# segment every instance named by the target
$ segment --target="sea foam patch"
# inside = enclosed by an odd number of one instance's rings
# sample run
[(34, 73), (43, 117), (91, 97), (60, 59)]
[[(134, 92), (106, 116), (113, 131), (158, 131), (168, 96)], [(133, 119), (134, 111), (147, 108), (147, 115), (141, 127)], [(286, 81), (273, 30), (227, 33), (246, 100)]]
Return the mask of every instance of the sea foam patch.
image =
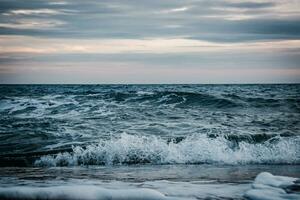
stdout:
[(255, 200), (287, 200), (300, 199), (300, 179), (289, 177), (279, 176), (275, 176), (267, 172), (261, 172), (256, 178), (250, 190), (246, 192), (244, 196), (247, 198)]
[(72, 200), (98, 200), (112, 200), (110, 199), (119, 200), (125, 200), (129, 199), (134, 200), (165, 200), (170, 199), (161, 193), (157, 191), (149, 189), (118, 189), (120, 190), (106, 189), (101, 187), (93, 186), (57, 186), (53, 187), (44, 187), (46, 188), (38, 187), (18, 187), (4, 188), (0, 188), (0, 199), (25, 199), (32, 200), (30, 199), (38, 200), (49, 200), (53, 199), (58, 200)]
[(164, 180), (158, 181), (149, 181), (137, 183), (129, 182), (122, 182), (118, 181), (104, 182), (100, 181), (94, 182), (92, 181), (75, 180), (71, 183), (65, 182), (65, 186), (50, 186), (42, 186), (24, 186), (0, 188), (0, 199), (9, 200), (14, 199), (18, 200), (22, 199), (35, 200), (61, 200), (59, 199), (68, 200), (70, 199), (75, 200), (129, 200), (194, 200), (207, 198), (212, 199), (223, 199), (234, 198), (241, 199), (244, 192), (251, 186), (248, 184), (228, 184), (213, 182), (198, 181), (188, 182), (176, 182)]
[(299, 186), (299, 179), (295, 178), (279, 176), (274, 176), (266, 171), (258, 175), (252, 184), (246, 182), (224, 183), (212, 180), (208, 181), (203, 180), (193, 181), (176, 181), (160, 180), (140, 182), (107, 181), (75, 179), (70, 179), (63, 182), (55, 182), (51, 181), (43, 185), (33, 185), (30, 181), (24, 186), (0, 187), (0, 199), (8, 200), (9, 199), (50, 200), (54, 199), (58, 200), (62, 199), (67, 200), (71, 199), (76, 200), (80, 199), (91, 200), (123, 200), (127, 199), (136, 200), (185, 200), (208, 199), (241, 199), (245, 198), (253, 200), (293, 200), (300, 199)]

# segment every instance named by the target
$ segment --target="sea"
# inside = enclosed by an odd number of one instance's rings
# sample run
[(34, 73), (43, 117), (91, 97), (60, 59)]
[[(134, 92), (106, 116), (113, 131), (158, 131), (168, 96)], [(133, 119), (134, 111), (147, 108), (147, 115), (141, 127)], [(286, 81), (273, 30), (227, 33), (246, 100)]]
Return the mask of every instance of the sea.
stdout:
[[(137, 85), (126, 84), (106, 85), (64, 85), (0, 85), (0, 199), (110, 199), (114, 200), (125, 199), (196, 199), (300, 199), (299, 189), (300, 167), (300, 84), (218, 84), (214, 85), (196, 84), (173, 84)], [(273, 196), (275, 191), (282, 190), (277, 196)], [(273, 184), (283, 180), (283, 184)]]

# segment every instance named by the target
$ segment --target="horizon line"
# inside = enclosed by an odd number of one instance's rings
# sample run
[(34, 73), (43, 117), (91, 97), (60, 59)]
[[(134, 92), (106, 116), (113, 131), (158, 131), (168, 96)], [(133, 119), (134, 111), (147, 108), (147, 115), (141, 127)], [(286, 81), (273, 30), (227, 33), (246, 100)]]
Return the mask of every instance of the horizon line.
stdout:
[(0, 85), (296, 85), (300, 84), (300, 82), (280, 82), (276, 83), (0, 83)]

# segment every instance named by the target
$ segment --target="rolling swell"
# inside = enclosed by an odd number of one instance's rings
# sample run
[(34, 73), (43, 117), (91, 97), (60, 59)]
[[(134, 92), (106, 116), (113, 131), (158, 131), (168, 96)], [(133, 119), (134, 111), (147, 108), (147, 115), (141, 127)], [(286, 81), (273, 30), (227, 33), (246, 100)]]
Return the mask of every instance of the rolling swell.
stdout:
[(95, 98), (96, 95), (99, 99), (111, 100), (120, 103), (120, 102), (129, 103), (142, 103), (146, 102), (155, 105), (174, 105), (181, 108), (188, 107), (197, 107), (220, 108), (233, 108), (237, 107), (241, 108), (244, 107), (267, 108), (267, 107), (272, 108), (283, 106), (283, 107), (288, 106), (299, 109), (300, 105), (299, 100), (292, 98), (283, 99), (272, 97), (265, 98), (259, 97), (244, 96), (236, 94), (228, 94), (218, 95), (209, 93), (201, 92), (170, 91), (152, 91), (140, 92), (132, 91), (124, 92), (117, 91), (103, 94), (95, 93), (88, 98)]
[(228, 99), (223, 98), (215, 96), (208, 94), (201, 93), (185, 92), (163, 92), (164, 97), (165, 96), (169, 95), (173, 95), (176, 97), (180, 97), (184, 100), (181, 102), (180, 102), (179, 106), (202, 106), (211, 107), (211, 106), (219, 108), (230, 108), (239, 106), (239, 105)]
[[(35, 85), (7, 86), (1, 85), (0, 90), (0, 166), (32, 166), (34, 162), (38, 165), (45, 166), (80, 165), (141, 164), (145, 163), (158, 164), (174, 164), (223, 163), (228, 164), (251, 163), (299, 163), (299, 158), (295, 152), (299, 153), (300, 107), (300, 85), (146, 85)], [(120, 137), (123, 132), (129, 133)], [(143, 137), (139, 135), (148, 135)]]
[(275, 140), (271, 139), (261, 143), (238, 142), (238, 146), (233, 147), (231, 142), (224, 137), (210, 138), (206, 136), (190, 136), (178, 141), (170, 140), (168, 141), (156, 136), (143, 136), (129, 135), (124, 133), (118, 138), (105, 141), (101, 141), (97, 144), (85, 146), (85, 148), (77, 146), (73, 147), (73, 152), (60, 153), (56, 155), (49, 155), (43, 156), (35, 161), (35, 166), (66, 166), (89, 165), (117, 165), (140, 164), (201, 164), (205, 163), (216, 164), (300, 164), (300, 137), (279, 137)]
[(200, 106), (207, 107), (226, 108), (230, 108), (240, 106), (240, 105), (234, 102), (229, 99), (203, 93), (192, 92), (170, 91), (153, 91), (155, 92), (135, 93), (124, 93), (118, 92), (112, 93), (105, 95), (105, 97), (118, 102), (123, 102), (121, 101), (130, 102), (143, 102), (147, 101), (156, 105), (167, 104), (174, 104), (179, 107), (186, 107)]
[[(63, 93), (63, 88), (59, 88), (55, 93), (56, 97), (51, 93), (55, 91), (54, 89), (34, 90), (35, 93), (40, 92), (37, 96), (18, 96), (21, 91), (17, 91), (13, 99), (6, 96), (2, 97), (3, 104), (2, 109), (10, 114), (30, 113), (40, 108), (52, 109), (62, 107), (60, 108), (79, 109), (86, 101), (95, 101), (95, 103), (100, 100), (111, 102), (115, 102), (118, 104), (130, 104), (141, 103), (154, 106), (173, 105), (180, 108), (189, 108), (194, 107), (226, 109), (251, 107), (258, 108), (275, 108), (284, 107), (296, 110), (300, 110), (300, 102), (297, 97), (282, 99), (283, 98), (267, 97), (246, 96), (239, 94), (217, 94), (200, 91), (190, 91), (148, 90), (144, 91), (126, 90), (98, 90), (91, 90), (78, 89), (78, 91), (73, 88), (67, 90)], [(19, 107), (19, 110), (15, 110), (14, 107)]]

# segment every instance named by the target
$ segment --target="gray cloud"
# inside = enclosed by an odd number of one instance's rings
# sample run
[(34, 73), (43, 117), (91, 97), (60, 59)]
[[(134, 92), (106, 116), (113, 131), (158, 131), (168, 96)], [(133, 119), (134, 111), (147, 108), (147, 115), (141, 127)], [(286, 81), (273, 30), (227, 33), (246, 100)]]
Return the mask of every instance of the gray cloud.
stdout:
[(225, 6), (237, 8), (253, 9), (257, 9), (266, 8), (272, 7), (276, 5), (274, 2), (256, 2), (246, 1), (244, 2), (239, 2), (233, 3), (227, 2), (229, 3), (224, 3)]
[[(90, 1), (86, 2), (78, 1), (70, 1), (66, 4), (51, 4), (46, 1), (38, 1), (30, 0), (25, 2), (15, 0), (11, 1), (1, 1), (0, 9), (2, 14), (0, 24), (9, 24), (0, 26), (0, 34), (25, 35), (29, 35), (47, 37), (96, 38), (136, 38), (159, 37), (180, 37), (195, 38), (203, 40), (216, 41), (226, 41), (235, 42), (254, 40), (279, 39), (298, 39), (300, 36), (300, 18), (296, 17), (275, 18), (273, 17), (278, 11), (272, 11), (272, 7), (276, 6), (274, 2), (245, 2), (235, 3), (224, 1), (196, 1), (192, 0), (180, 1), (134, 1)], [(64, 25), (60, 25), (54, 30), (48, 30), (42, 27), (37, 26), (33, 28), (28, 26), (19, 30), (17, 26), (8, 26), (13, 23), (18, 24), (22, 22), (36, 19), (41, 20), (57, 21)], [(185, 7), (188, 8), (182, 12), (172, 12), (168, 14), (163, 12)], [(5, 14), (19, 11), (25, 12), (29, 10), (27, 15), (22, 14), (5, 16)], [(237, 11), (227, 10), (227, 7), (251, 9), (244, 11), (239, 10)], [(244, 15), (245, 19), (230, 20), (235, 17), (238, 18), (240, 15)], [(48, 9), (48, 12), (42, 12), (41, 9)], [(36, 14), (32, 10), (37, 10)]]
[[(65, 0), (62, 4), (55, 1), (27, 0), (0, 0), (0, 36), (26, 36), (35, 38), (67, 40), (71, 39), (78, 40), (134, 39), (142, 41), (146, 39), (167, 38), (187, 39), (193, 41), (206, 41), (217, 44), (226, 44), (230, 45), (240, 44), (241, 48), (248, 45), (256, 45), (256, 41), (285, 41), (300, 40), (300, 26), (299, 1), (284, 1), (268, 0), (263, 1), (199, 0), (105, 0), (99, 1)], [(275, 52), (258, 52), (260, 45), (252, 51), (242, 52), (229, 50), (221, 52), (184, 52), (162, 53), (158, 54), (141, 52), (111, 53), (74, 53), (70, 52), (52, 53), (27, 53), (23, 52), (15, 53), (0, 52), (0, 67), (8, 69), (8, 66), (22, 67), (25, 63), (29, 64), (33, 62), (42, 66), (59, 65), (65, 63), (79, 63), (83, 65), (90, 62), (109, 63), (123, 63), (137, 66), (158, 66), (177, 69), (182, 68), (191, 69), (202, 68), (223, 69), (228, 68), (241, 69), (250, 68), (257, 69), (261, 68), (268, 69), (299, 69), (300, 48), (281, 48)]]

